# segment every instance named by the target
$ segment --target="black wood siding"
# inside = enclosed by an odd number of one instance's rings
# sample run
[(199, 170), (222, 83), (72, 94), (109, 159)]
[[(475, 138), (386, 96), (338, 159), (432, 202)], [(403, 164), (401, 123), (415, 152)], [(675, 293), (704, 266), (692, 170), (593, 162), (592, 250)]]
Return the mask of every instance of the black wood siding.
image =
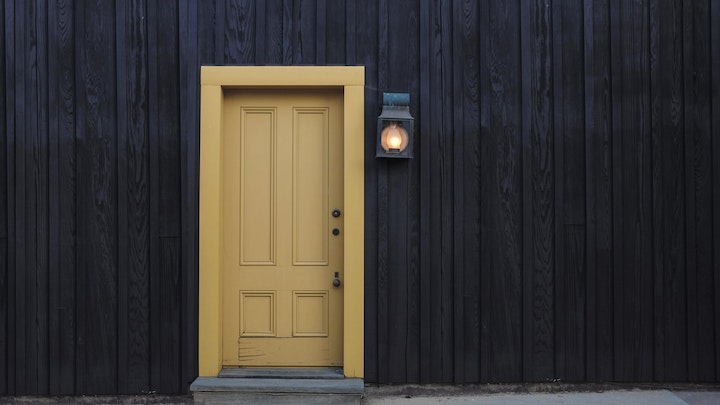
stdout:
[[(60, 394), (184, 392), (197, 373), (197, 335), (199, 66), (203, 64), (345, 64), (366, 66), (366, 382), (633, 381), (720, 381), (720, 23), (720, 5), (714, 0), (456, 0), (267, 0), (167, 1), (3, 0), (0, 4), (0, 308), (0, 394)], [(374, 159), (374, 132), (382, 91), (410, 92), (417, 137), (415, 158), (408, 161)]]

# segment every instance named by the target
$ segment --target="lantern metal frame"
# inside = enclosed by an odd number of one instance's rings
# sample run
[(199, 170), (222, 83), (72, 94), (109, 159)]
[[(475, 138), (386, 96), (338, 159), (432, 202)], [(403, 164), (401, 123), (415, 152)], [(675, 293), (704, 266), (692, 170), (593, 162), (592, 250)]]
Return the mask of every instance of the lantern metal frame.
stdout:
[[(381, 113), (378, 117), (376, 151), (376, 157), (381, 158), (413, 158), (414, 131), (414, 120), (409, 111), (410, 95), (407, 93), (383, 93), (383, 108)], [(388, 136), (394, 137), (390, 140)]]

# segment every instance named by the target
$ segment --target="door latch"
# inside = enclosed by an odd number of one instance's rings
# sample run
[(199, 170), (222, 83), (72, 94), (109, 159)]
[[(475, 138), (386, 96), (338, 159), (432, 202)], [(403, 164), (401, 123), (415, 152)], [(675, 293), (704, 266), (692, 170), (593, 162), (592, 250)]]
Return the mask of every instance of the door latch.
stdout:
[(334, 275), (334, 279), (332, 283), (334, 287), (339, 287), (341, 284), (341, 282), (338, 277), (339, 277), (339, 272), (335, 272)]

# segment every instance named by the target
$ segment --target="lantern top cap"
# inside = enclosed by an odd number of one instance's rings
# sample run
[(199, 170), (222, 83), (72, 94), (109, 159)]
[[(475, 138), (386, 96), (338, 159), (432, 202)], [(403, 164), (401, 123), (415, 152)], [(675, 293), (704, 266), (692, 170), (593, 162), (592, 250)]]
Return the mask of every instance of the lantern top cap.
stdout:
[(410, 101), (410, 97), (409, 93), (383, 93), (383, 107), (409, 107)]

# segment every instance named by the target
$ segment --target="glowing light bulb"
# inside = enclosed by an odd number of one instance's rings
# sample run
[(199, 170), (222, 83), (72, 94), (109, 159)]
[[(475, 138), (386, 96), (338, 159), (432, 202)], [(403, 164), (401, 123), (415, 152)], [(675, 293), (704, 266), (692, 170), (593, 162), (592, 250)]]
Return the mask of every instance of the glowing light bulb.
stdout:
[(401, 133), (394, 124), (388, 133), (388, 144), (390, 148), (395, 149), (399, 149), (402, 143), (402, 137)]

